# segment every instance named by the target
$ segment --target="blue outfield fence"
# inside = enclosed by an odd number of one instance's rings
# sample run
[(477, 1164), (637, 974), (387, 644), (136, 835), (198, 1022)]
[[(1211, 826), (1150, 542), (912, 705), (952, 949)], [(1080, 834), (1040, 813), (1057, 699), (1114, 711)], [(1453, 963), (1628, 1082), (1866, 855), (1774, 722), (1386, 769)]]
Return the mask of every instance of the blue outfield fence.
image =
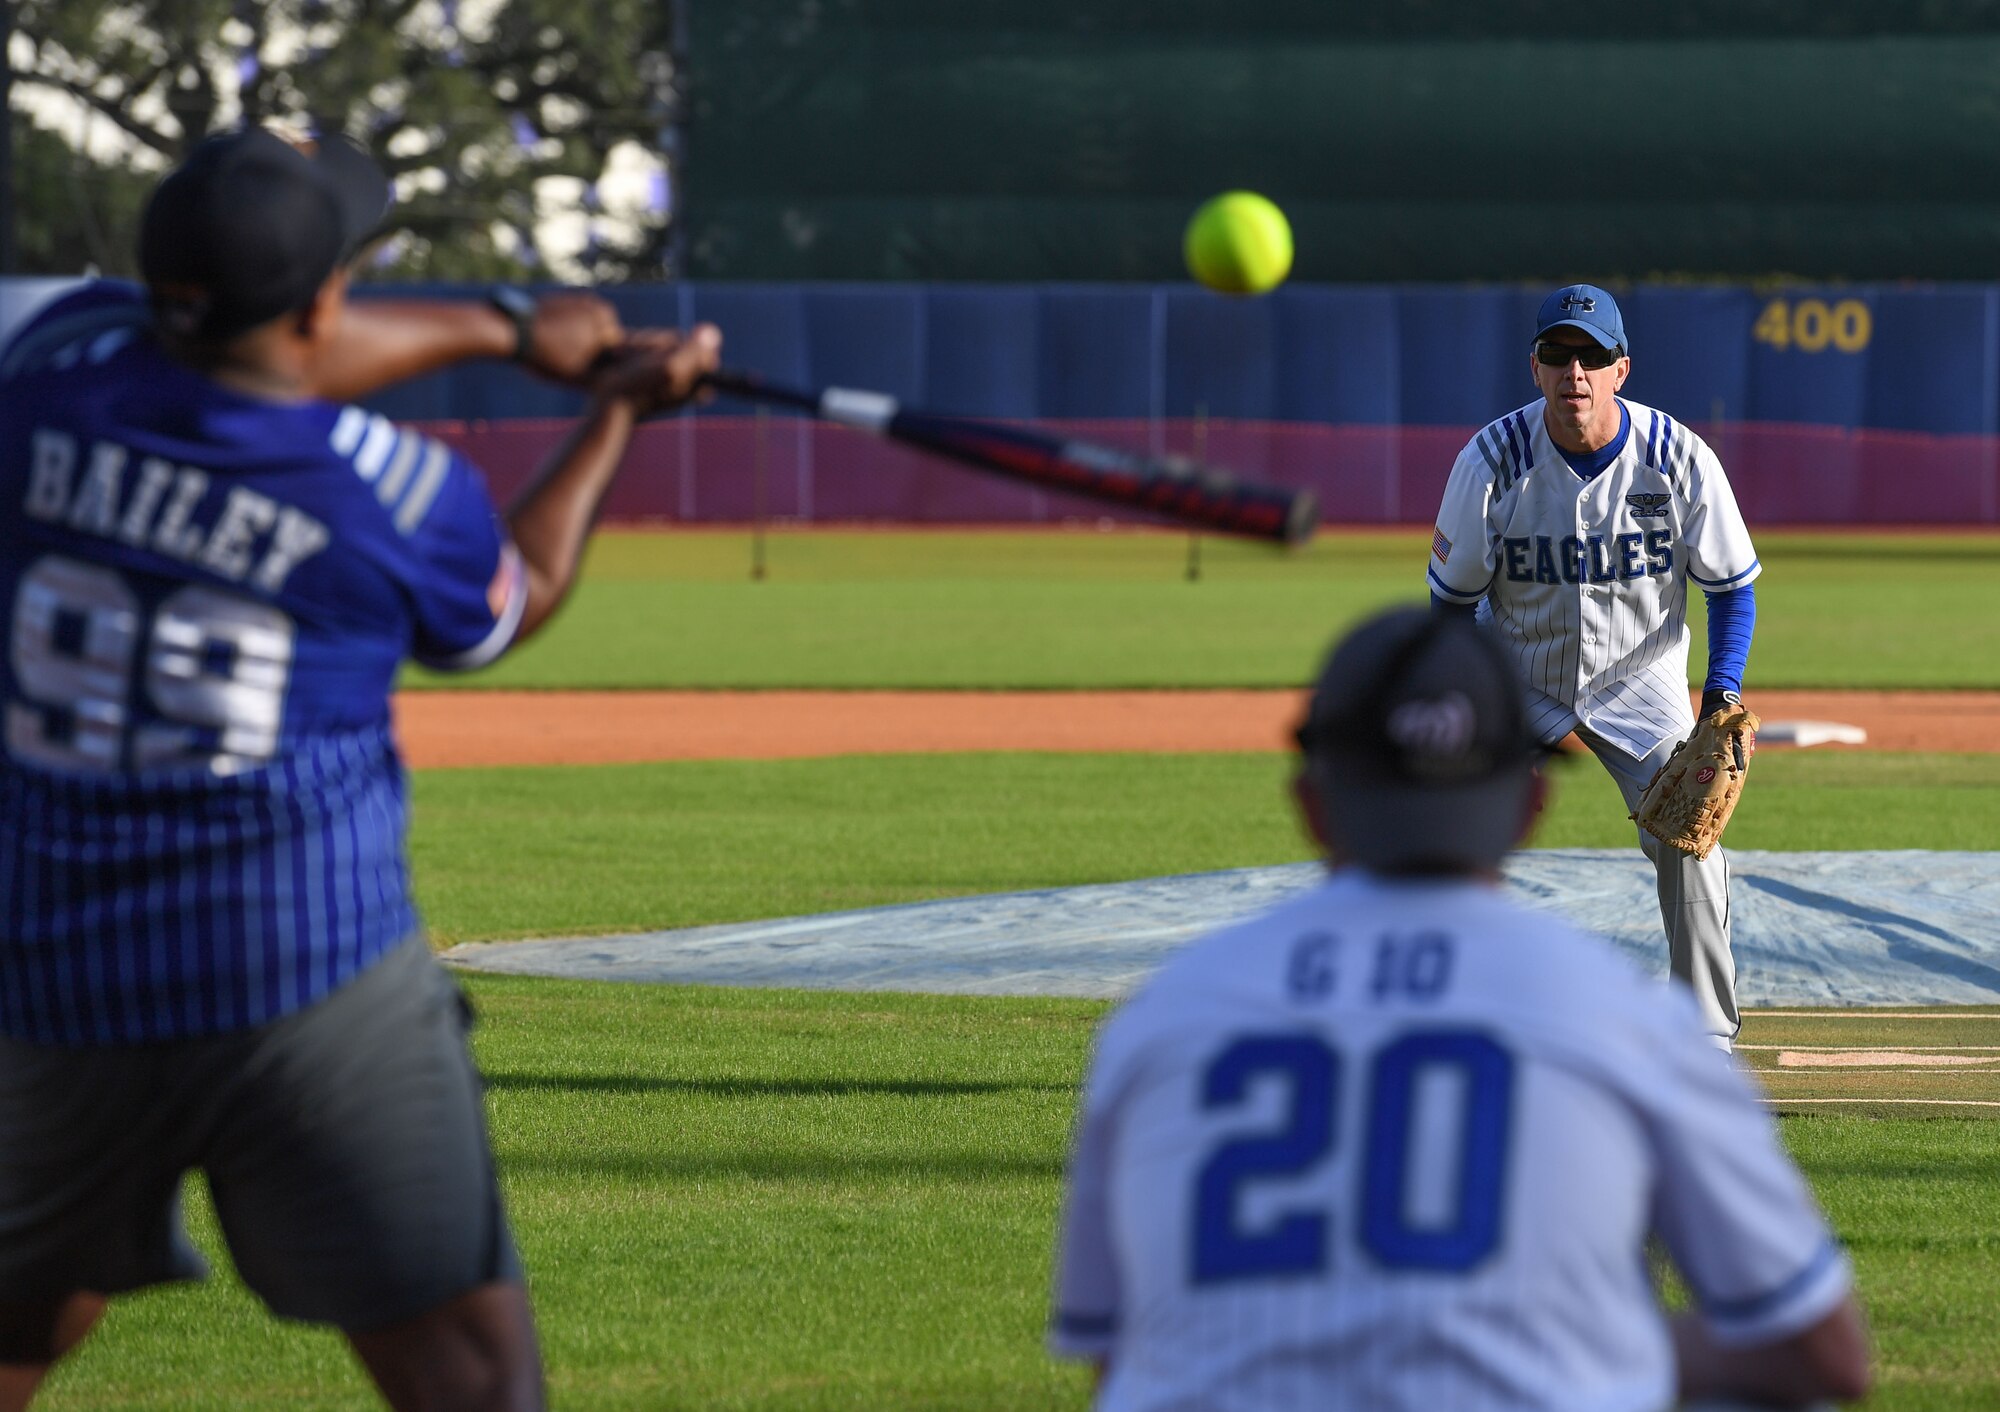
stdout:
[[(870, 387), (940, 412), (1062, 425), (1154, 452), (1205, 446), (1210, 460), (1284, 483), (1318, 487), (1330, 519), (1373, 524), (1429, 520), (1454, 453), (1476, 427), (1534, 397), (1527, 344), (1542, 287), (1289, 286), (1261, 299), (1229, 299), (1186, 285), (771, 284), (681, 283), (604, 289), (630, 325), (715, 321), (725, 329), (727, 360), (782, 382)], [(1627, 393), (1684, 421), (1717, 446), (1752, 523), (2000, 525), (2000, 284), (1757, 288), (1648, 285), (1618, 291), (1635, 355)], [(760, 434), (746, 405), (721, 400), (693, 417), (644, 429), (637, 458), (647, 467), (621, 485), (610, 510), (618, 519), (723, 520), (747, 518), (760, 436), (770, 512), (783, 518), (1042, 521), (1096, 514), (1095, 508), (950, 471), (841, 431), (776, 415)], [(429, 423), (473, 452), (503, 495), (524, 479), (578, 399), (502, 363), (470, 364), (382, 393), (373, 405), (398, 419)], [(0, 330), (63, 282), (0, 281)], [(395, 286), (360, 295), (482, 297), (480, 289)]]
[[(782, 380), (872, 387), (942, 412), (1019, 419), (1146, 419), (1186, 417), (1377, 426), (1475, 427), (1532, 398), (1527, 346), (1541, 287), (1289, 286), (1261, 299), (1230, 299), (1189, 286), (1095, 285), (687, 284), (606, 289), (629, 323), (717, 322), (725, 331), (730, 361)], [(1634, 348), (1631, 395), (1689, 422), (1760, 422), (1966, 435), (2000, 435), (2000, 285), (1795, 287), (1786, 290), (1644, 286), (1618, 292)], [(571, 400), (493, 366), (471, 366), (412, 385), (383, 399), (382, 408), (402, 417), (468, 420), (567, 413)]]
[[(730, 362), (784, 382), (870, 387), (937, 411), (1057, 425), (1155, 452), (1204, 446), (1210, 459), (1256, 477), (1318, 488), (1328, 519), (1358, 524), (1430, 520), (1454, 454), (1477, 426), (1534, 397), (1527, 347), (1542, 288), (1290, 286), (1261, 299), (1229, 299), (1189, 286), (1095, 285), (688, 284), (607, 290), (629, 323), (719, 323)], [(1685, 421), (1714, 442), (1754, 523), (2000, 525), (2000, 285), (1771, 289), (1646, 286), (1620, 292), (1635, 356), (1629, 394)], [(838, 430), (775, 418), (760, 456), (748, 407), (720, 401), (679, 432), (651, 431), (641, 446), (646, 470), (613, 501), (619, 519), (730, 520), (749, 516), (749, 469), (762, 460), (772, 478), (764, 501), (776, 515), (799, 519), (1052, 521), (1100, 514), (1094, 507), (956, 473)], [(383, 397), (381, 407), (397, 416), (474, 424), (468, 444), (504, 488), (523, 480), (548, 438), (516, 418), (567, 413), (575, 399), (501, 367), (465, 367)]]

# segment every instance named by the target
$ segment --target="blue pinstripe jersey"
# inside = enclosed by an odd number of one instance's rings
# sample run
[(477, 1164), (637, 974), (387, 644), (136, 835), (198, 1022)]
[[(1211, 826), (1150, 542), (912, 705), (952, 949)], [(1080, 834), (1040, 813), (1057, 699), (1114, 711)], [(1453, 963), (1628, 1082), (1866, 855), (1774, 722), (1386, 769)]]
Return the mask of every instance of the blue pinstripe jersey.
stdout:
[(167, 359), (150, 336), (141, 291), (101, 281), (60, 299), (19, 331), (0, 358), (0, 708), (0, 1033), (40, 1043), (119, 1044), (225, 1032), (269, 1021), (325, 997), (418, 927), (403, 856), (406, 786), (390, 731), (388, 693), (406, 656), (448, 669), (484, 665), (508, 646), (525, 603), (525, 579), (476, 471), (444, 446), (354, 407), (252, 400)]

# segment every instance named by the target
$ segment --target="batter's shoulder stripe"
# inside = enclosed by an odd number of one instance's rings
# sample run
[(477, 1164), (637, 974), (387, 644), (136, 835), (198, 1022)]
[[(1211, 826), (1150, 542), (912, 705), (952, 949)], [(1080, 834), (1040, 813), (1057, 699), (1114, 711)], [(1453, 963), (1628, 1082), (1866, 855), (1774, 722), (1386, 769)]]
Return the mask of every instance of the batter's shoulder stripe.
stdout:
[(395, 506), (410, 483), (411, 478), (426, 447), (426, 439), (414, 432), (399, 432), (395, 446), (376, 485), (377, 498), (385, 506)]
[(348, 460), (361, 480), (374, 488), (377, 499), (391, 514), (396, 531), (407, 537), (416, 531), (445, 483), (450, 465), (450, 451), (442, 444), (413, 431), (399, 428), (385, 417), (351, 405), (341, 410), (328, 441), (335, 453)]
[(1708, 591), (1715, 592), (1727, 590), (1745, 583), (1758, 574), (1761, 568), (1761, 560), (1753, 560), (1752, 564), (1744, 570), (1724, 579), (1712, 581), (1704, 579), (1689, 570), (1688, 578)]
[(329, 443), (334, 452), (344, 458), (351, 458), (359, 448), (368, 432), (372, 421), (385, 420), (373, 416), (364, 409), (356, 406), (347, 406), (342, 409), (330, 434)]
[(395, 511), (394, 522), (398, 531), (407, 537), (416, 532), (443, 487), (451, 464), (451, 454), (444, 444), (425, 438), (422, 460), (413, 485)]
[(1660, 428), (1661, 416), (1657, 411), (1649, 412), (1648, 428), (1642, 457), (1647, 465), (1654, 468), (1658, 468), (1657, 442)]
[(364, 481), (373, 484), (378, 482), (394, 453), (399, 437), (396, 427), (386, 418), (378, 415), (371, 418), (359, 445), (350, 458), (356, 471)]
[(1451, 603), (1463, 605), (1477, 603), (1484, 598), (1490, 586), (1490, 582), (1474, 591), (1468, 592), (1457, 589), (1446, 583), (1438, 574), (1435, 569), (1427, 566), (1426, 572), (1428, 581), (1433, 591), (1440, 597)]

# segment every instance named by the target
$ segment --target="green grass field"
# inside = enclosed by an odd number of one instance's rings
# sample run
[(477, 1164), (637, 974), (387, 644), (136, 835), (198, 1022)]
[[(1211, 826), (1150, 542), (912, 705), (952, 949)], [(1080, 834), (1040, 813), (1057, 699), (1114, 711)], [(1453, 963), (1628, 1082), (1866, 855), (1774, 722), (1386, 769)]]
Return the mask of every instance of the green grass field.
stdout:
[[(1098, 1003), (706, 989), (477, 978), (479, 1060), (489, 1077), (494, 1139), (542, 1322), (555, 1406), (598, 1409), (1002, 1409), (1083, 1406), (1085, 1380), (1040, 1350), (1054, 1215), (1074, 1093)], [(1987, 1408), (2000, 1399), (2000, 1317), (1987, 1293), (2000, 1243), (2000, 1124), (1952, 1117), (1882, 1119), (1833, 1110), (1784, 1120), (1784, 1132), (1853, 1253), (1880, 1345), (1882, 1391), (1870, 1405), (1892, 1412)], [(51, 1389), (49, 1408), (365, 1408), (366, 1387), (332, 1334), (272, 1324), (230, 1279), (127, 1299)], [(1876, 1027), (1866, 1032), (1751, 1016), (1745, 1041), (1938, 1044), (1959, 1036)], [(197, 1201), (196, 1231), (215, 1250), (213, 1220)]]
[[(1204, 540), (1202, 581), (1185, 581), (1186, 539), (1162, 533), (1068, 531), (931, 533), (791, 531), (771, 535), (768, 580), (751, 582), (746, 533), (605, 534), (593, 549), (586, 580), (554, 629), (476, 680), (490, 687), (1104, 687), (1289, 686), (1308, 680), (1333, 634), (1373, 607), (1422, 598), (1427, 536), (1405, 533), (1327, 533), (1296, 554), (1220, 539)], [(2000, 536), (1769, 535), (1760, 535), (1759, 621), (1750, 674), (1753, 687), (2000, 688), (2000, 619), (1985, 606), (2000, 600)], [(1695, 672), (1703, 660), (1700, 595), (1695, 595)]]
[[(411, 852), (432, 931), (443, 941), (636, 930), (798, 914), (970, 894), (1296, 861), (1309, 856), (1283, 790), (1290, 763), (1278, 754), (1173, 755), (977, 754), (433, 771), (417, 776)], [(1732, 847), (1776, 849), (1905, 848), (2000, 849), (2000, 755), (1821, 754), (1765, 750), (1729, 834)], [(1587, 757), (1557, 770), (1552, 805), (1534, 841), (1541, 846), (1629, 847), (1635, 837), (1609, 776)]]
[[(598, 985), (482, 976), (468, 982), (485, 1016), (476, 1038), (501, 1170), (529, 1269), (557, 1407), (783, 1409), (1082, 1407), (1086, 1380), (1040, 1350), (1054, 1212), (1076, 1084), (1101, 1006), (1095, 1003)], [(412, 847), (418, 894), (441, 941), (663, 927), (1306, 858), (1282, 791), (1287, 762), (1276, 754), (1164, 756), (1015, 754), (426, 772), (415, 779)], [(770, 581), (751, 584), (744, 535), (606, 535), (566, 620), (482, 682), (495, 686), (1270, 686), (1301, 682), (1342, 623), (1420, 590), (1422, 535), (1331, 535), (1300, 557), (1207, 540), (1202, 583), (1182, 581), (1186, 541), (1166, 534), (784, 534), (772, 537)], [(2000, 1019), (1838, 1021), (1752, 1016), (1744, 1051), (1786, 1102), (1781, 1128), (1854, 1254), (1882, 1353), (1877, 1406), (1895, 1412), (2000, 1406), (2000, 1310), (1986, 1294), (2000, 1242), (2000, 1130), (1981, 1107), (1895, 1107), (1886, 1097), (2000, 1095), (1978, 1057)], [(1987, 608), (2000, 588), (2000, 537), (1765, 536), (1754, 686), (2000, 687), (2000, 626)], [(371, 1396), (336, 1337), (266, 1319), (226, 1272), (208, 1284), (125, 1299), (49, 1390), (53, 1409), (366, 1408)], [(1764, 752), (1729, 839), (1735, 848), (2000, 848), (2000, 757)], [(1631, 828), (1603, 771), (1587, 760), (1561, 770), (1539, 844), (1626, 847)], [(1968, 1062), (1952, 1072), (1817, 1067), (1795, 1056), (1860, 1048), (1956, 1053)], [(198, 1240), (217, 1252), (214, 1220), (197, 1189), (190, 1210)]]

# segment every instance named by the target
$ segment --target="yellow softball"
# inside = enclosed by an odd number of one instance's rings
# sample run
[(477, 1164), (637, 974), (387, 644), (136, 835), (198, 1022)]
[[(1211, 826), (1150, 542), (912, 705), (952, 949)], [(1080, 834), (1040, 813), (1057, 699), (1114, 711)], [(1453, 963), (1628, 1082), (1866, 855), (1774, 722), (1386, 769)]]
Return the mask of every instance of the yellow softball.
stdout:
[(1249, 191), (1231, 191), (1210, 199), (1197, 209), (1185, 230), (1184, 253), (1189, 272), (1200, 284), (1227, 295), (1261, 294), (1275, 288), (1288, 275), (1293, 259), (1293, 237), (1285, 214), (1267, 198)]

